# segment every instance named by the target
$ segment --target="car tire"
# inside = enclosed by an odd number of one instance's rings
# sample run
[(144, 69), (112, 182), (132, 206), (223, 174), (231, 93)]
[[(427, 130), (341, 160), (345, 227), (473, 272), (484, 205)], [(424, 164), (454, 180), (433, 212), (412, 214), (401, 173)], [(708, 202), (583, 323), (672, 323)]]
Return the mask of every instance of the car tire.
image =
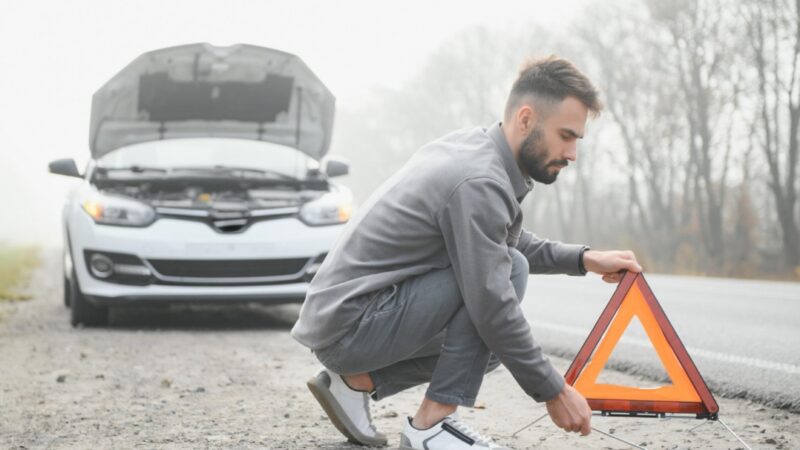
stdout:
[(65, 276), (63, 276), (63, 300), (65, 307), (69, 308), (71, 304), (71, 284), (69, 279)]
[(108, 324), (108, 307), (96, 306), (89, 302), (80, 290), (76, 274), (73, 269), (72, 275), (72, 279), (69, 283), (70, 287), (71, 319), (72, 326), (82, 325), (87, 327), (96, 326), (103, 326)]

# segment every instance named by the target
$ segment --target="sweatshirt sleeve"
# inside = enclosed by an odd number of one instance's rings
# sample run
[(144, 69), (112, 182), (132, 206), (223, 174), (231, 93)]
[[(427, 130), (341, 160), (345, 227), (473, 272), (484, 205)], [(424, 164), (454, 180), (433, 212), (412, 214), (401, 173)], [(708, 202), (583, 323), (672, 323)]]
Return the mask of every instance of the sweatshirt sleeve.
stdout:
[(528, 231), (523, 229), (520, 239), (516, 247), (528, 260), (531, 274), (552, 274), (585, 275), (580, 259), (588, 247), (578, 244), (567, 244), (540, 238)]
[(466, 309), (482, 340), (509, 370), (522, 389), (536, 401), (546, 401), (556, 396), (563, 389), (564, 379), (555, 369), (534, 340), (528, 323), (523, 314), (511, 281), (511, 258), (507, 244), (508, 226), (512, 220), (514, 198), (509, 196), (498, 182), (490, 178), (473, 178), (461, 182), (454, 190), (437, 217), (445, 244)]

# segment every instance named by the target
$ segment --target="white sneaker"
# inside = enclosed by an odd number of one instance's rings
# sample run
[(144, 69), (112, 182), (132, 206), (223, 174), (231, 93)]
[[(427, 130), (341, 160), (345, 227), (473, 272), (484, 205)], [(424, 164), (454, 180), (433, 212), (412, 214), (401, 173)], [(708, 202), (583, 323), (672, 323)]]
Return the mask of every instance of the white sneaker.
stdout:
[(345, 384), (341, 376), (324, 369), (308, 381), (307, 385), (328, 416), (333, 424), (350, 442), (363, 445), (378, 446), (386, 445), (387, 439), (383, 433), (378, 432), (372, 423), (369, 407), (369, 395), (365, 392), (353, 390)]
[(493, 442), (492, 438), (482, 436), (460, 420), (457, 414), (453, 414), (446, 417), (434, 426), (424, 430), (417, 429), (411, 425), (412, 417), (407, 418), (404, 429), (400, 436), (400, 450), (459, 450), (463, 449), (470, 450), (488, 449), (497, 450), (511, 450), (507, 447), (499, 446)]

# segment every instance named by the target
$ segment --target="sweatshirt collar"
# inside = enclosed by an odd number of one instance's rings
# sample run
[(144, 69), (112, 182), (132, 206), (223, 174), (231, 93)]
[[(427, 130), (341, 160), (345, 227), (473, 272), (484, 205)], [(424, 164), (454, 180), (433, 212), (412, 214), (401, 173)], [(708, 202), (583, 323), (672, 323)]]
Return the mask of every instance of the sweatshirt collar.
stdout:
[(524, 176), (514, 156), (502, 130), (502, 123), (498, 121), (487, 129), (487, 133), (495, 143), (495, 147), (501, 157), (505, 169), (511, 182), (516, 197), (520, 202), (533, 187), (533, 180), (529, 177)]

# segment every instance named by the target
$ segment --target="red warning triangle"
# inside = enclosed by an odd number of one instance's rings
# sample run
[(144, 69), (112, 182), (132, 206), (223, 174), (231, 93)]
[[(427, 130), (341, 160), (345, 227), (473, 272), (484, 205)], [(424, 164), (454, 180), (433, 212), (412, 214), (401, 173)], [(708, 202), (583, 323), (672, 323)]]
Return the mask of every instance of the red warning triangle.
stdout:
[[(719, 408), (713, 396), (641, 273), (626, 272), (615, 292), (569, 368), (565, 376), (566, 382), (573, 386), (585, 397), (593, 410), (615, 413), (688, 413), (707, 418), (716, 418)], [(671, 380), (671, 384), (655, 388), (641, 388), (597, 383), (597, 379), (616, 345), (634, 316), (638, 318)]]

